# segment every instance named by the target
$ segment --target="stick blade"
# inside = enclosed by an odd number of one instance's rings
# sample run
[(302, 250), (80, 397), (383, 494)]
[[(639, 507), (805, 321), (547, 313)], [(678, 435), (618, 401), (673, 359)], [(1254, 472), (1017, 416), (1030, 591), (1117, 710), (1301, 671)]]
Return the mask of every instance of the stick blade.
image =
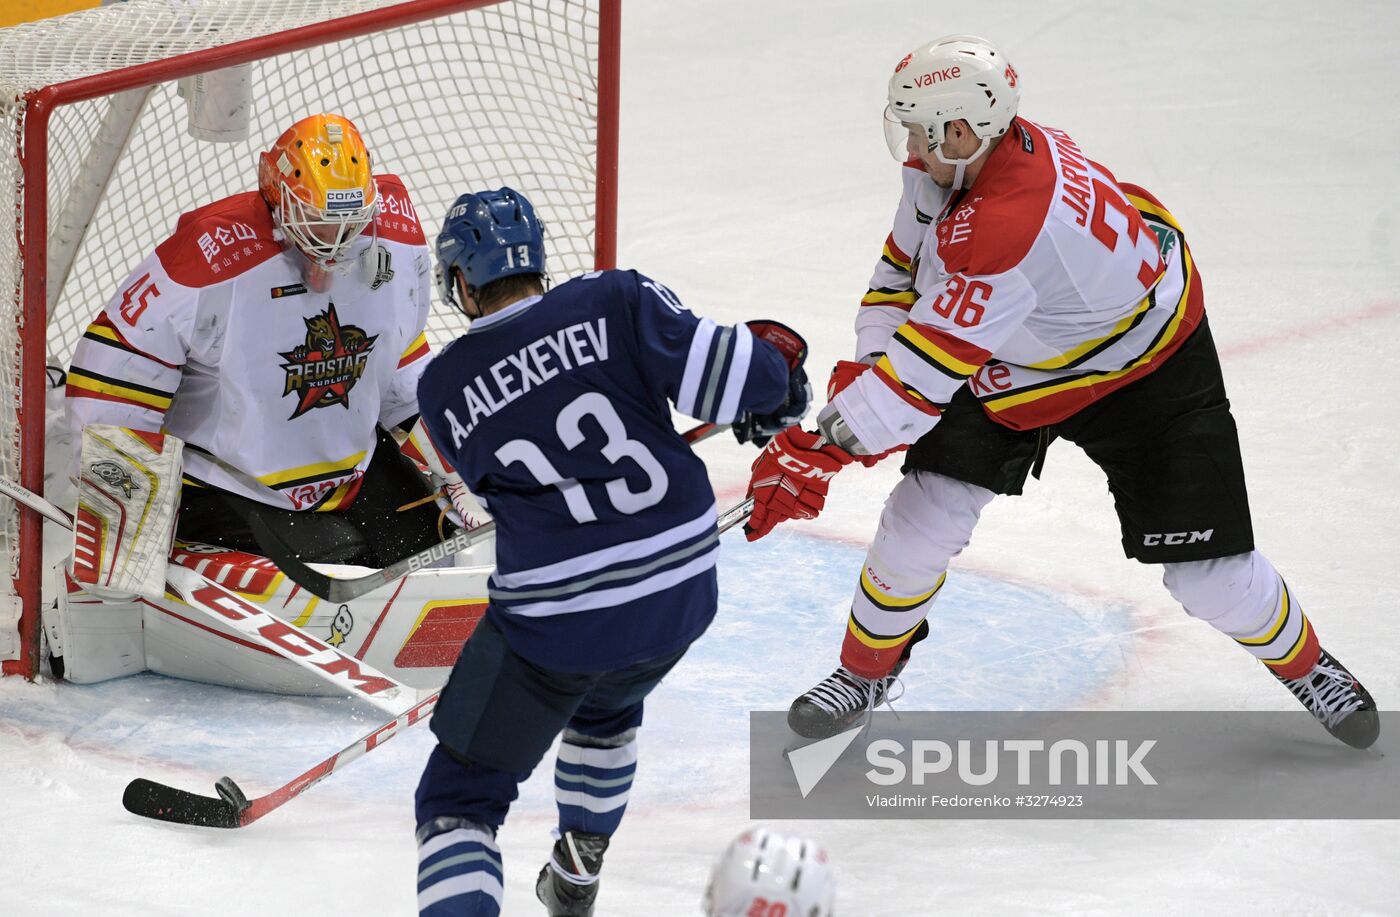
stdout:
[(339, 601), (332, 596), (336, 579), (312, 569), (295, 554), (294, 549), (280, 538), (256, 512), (247, 518), (249, 529), (258, 545), (259, 551), (295, 583), (323, 600)]
[(123, 805), (127, 811), (146, 818), (202, 827), (237, 828), (243, 825), (240, 810), (222, 798), (204, 796), (138, 777), (129, 783), (123, 795)]

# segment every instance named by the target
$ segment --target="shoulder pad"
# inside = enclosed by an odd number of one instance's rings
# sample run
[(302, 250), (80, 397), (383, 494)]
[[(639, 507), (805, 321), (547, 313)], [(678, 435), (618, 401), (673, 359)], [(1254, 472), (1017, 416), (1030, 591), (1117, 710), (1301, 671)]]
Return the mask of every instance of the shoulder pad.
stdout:
[(1043, 135), (1028, 150), (1013, 132), (994, 153), (998, 159), (993, 170), (991, 161), (965, 198), (959, 202), (937, 228), (938, 253), (948, 272), (975, 275), (991, 275), (1011, 270), (1023, 261), (1042, 231), (1051, 205), (1056, 185), (1054, 166)]
[(408, 192), (402, 181), (395, 175), (385, 174), (375, 176), (380, 202), (375, 224), (379, 237), (391, 241), (411, 244), (426, 245), (426, 239)]
[(229, 280), (279, 254), (283, 249), (275, 237), (271, 212), (256, 190), (231, 196), (183, 214), (178, 220), (174, 233), (157, 247), (156, 252), (163, 269), (176, 283), (195, 288), (210, 286)]

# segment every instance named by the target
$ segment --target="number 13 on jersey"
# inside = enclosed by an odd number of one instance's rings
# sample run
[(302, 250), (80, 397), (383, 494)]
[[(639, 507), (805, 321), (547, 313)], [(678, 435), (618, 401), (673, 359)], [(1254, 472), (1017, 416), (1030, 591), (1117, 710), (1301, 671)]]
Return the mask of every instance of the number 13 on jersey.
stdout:
[[(582, 429), (582, 418), (593, 417), (604, 432), (606, 441), (599, 452), (608, 462), (615, 464), (630, 458), (648, 478), (643, 490), (632, 491), (624, 476), (606, 481), (605, 491), (614, 509), (626, 515), (635, 514), (660, 502), (666, 494), (669, 482), (665, 469), (642, 443), (628, 437), (626, 428), (610, 400), (600, 392), (590, 392), (579, 396), (561, 409), (556, 419), (555, 434), (565, 449), (571, 451), (582, 445), (587, 436)], [(522, 437), (506, 442), (496, 450), (495, 457), (505, 466), (519, 462), (543, 485), (556, 487), (563, 497), (572, 516), (579, 524), (597, 521), (597, 515), (582, 486), (576, 479), (563, 476), (536, 443)]]

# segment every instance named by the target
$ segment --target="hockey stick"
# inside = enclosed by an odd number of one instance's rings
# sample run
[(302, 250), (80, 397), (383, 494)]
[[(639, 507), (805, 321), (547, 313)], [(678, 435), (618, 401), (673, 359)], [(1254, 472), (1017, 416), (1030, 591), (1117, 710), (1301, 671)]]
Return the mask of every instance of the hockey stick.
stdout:
[[(288, 660), (343, 690), (396, 716), (418, 696), (416, 691), (333, 647), (313, 635), (276, 617), (187, 567), (172, 563), (166, 569), (166, 590), (187, 605), (232, 628), (280, 657)], [(43, 497), (0, 476), (0, 492), (71, 531), (73, 524), (67, 513)]]
[[(387, 741), (399, 732), (428, 717), (439, 699), (439, 693), (434, 693), (416, 705), (272, 792), (250, 799), (230, 777), (221, 777), (215, 784), (215, 796), (206, 796), (143, 778), (134, 779), (127, 786), (123, 796), (123, 805), (129, 812), (147, 818), (201, 827), (238, 828), (246, 826), (286, 803), (336, 771)], [(752, 511), (753, 501), (749, 498), (722, 513), (717, 523), (721, 533), (747, 519)]]
[(140, 816), (164, 821), (203, 827), (238, 828), (248, 825), (281, 806), (352, 761), (383, 744), (399, 732), (428, 717), (439, 699), (439, 693), (434, 693), (411, 708), (305, 772), (281, 787), (265, 795), (249, 799), (234, 781), (225, 775), (215, 783), (216, 797), (205, 796), (142, 778), (131, 780), (122, 796), (126, 810)]
[(359, 577), (337, 578), (314, 570), (296, 556), (292, 547), (280, 539), (257, 514), (248, 517), (249, 527), (263, 554), (291, 580), (314, 595), (332, 603), (345, 603), (393, 582), (404, 576), (465, 550), (494, 536), (496, 526), (493, 520), (471, 530), (463, 530), (448, 539), (384, 568)]
[(734, 526), (747, 521), (751, 515), (754, 507), (754, 500), (751, 496), (720, 514), (717, 524), (718, 533), (722, 534)]
[[(430, 715), (440, 696), (435, 692), (395, 719), (383, 725), (276, 790), (250, 800), (230, 776), (221, 777), (215, 784), (216, 797), (205, 796), (142, 778), (131, 781), (124, 792), (123, 806), (135, 815), (164, 821), (203, 827), (238, 828), (252, 823), (394, 736), (402, 729), (411, 726)], [(746, 520), (752, 512), (753, 500), (748, 498), (720, 514), (717, 525), (720, 533)]]
[[(345, 603), (482, 542), (495, 536), (496, 524), (490, 521), (476, 528), (459, 532), (450, 538), (379, 570), (358, 577), (338, 578), (316, 571), (298, 557), (294, 548), (281, 539), (260, 517), (255, 514), (249, 517), (249, 526), (263, 554), (291, 580), (318, 597), (331, 603)], [(681, 437), (689, 444), (700, 442), (729, 427), (706, 422), (685, 432)]]
[(47, 519), (71, 530), (73, 526), (71, 519), (64, 511), (54, 504), (20, 485), (0, 476), (0, 492), (17, 502), (34, 510)]

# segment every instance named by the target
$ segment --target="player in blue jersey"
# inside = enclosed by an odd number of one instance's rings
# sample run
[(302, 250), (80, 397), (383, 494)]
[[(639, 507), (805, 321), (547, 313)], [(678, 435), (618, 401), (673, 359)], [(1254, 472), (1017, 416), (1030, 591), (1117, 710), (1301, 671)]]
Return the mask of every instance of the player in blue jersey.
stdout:
[(536, 885), (551, 915), (592, 915), (603, 852), (621, 820), (635, 771), (637, 732), (645, 698), (709, 624), (716, 611), (717, 506), (704, 466), (672, 426), (670, 406), (703, 421), (733, 425), (741, 439), (765, 439), (801, 419), (811, 398), (802, 364), (806, 344), (791, 330), (770, 321), (727, 327), (692, 314), (665, 286), (632, 271), (600, 271), (545, 289), (543, 231), (526, 197), (506, 188), (459, 197), (449, 212), (437, 244), (442, 295), (471, 319), (470, 330), (436, 357), (419, 382), (419, 406), (434, 445), (497, 521), (497, 545), (488, 612), (462, 651), (431, 722), (440, 743), (430, 757), (415, 797), (420, 857), (418, 901), (422, 915), (496, 915), (501, 911), (502, 865), (494, 837), (523, 781), (562, 732), (555, 772), (559, 837)]

